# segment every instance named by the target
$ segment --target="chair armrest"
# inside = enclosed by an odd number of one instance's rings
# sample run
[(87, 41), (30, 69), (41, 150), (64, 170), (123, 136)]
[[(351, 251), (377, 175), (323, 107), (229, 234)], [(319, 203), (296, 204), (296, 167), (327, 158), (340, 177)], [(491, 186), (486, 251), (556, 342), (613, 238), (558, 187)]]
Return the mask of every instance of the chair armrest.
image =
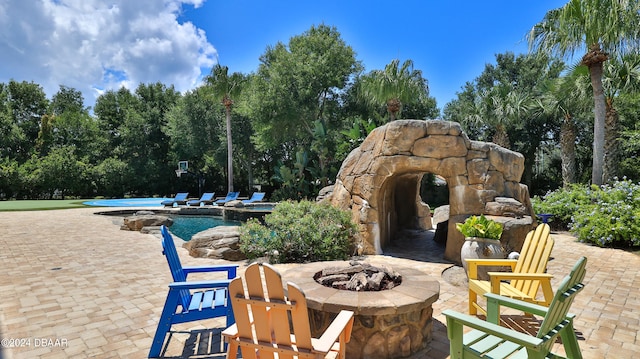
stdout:
[(234, 324), (230, 326), (222, 331), (222, 336), (229, 338), (233, 338), (237, 337), (238, 333), (237, 324)]
[(512, 280), (538, 280), (546, 302), (549, 306), (554, 295), (551, 283), (553, 275), (546, 273), (540, 273), (536, 274), (530, 273), (516, 273), (494, 272), (488, 272), (491, 283), (491, 291), (494, 293), (499, 293), (500, 281), (509, 279)]
[(323, 353), (328, 353), (337, 340), (346, 329), (347, 342), (349, 338), (353, 321), (353, 311), (342, 310), (333, 321), (314, 345), (314, 350)]
[[(487, 301), (487, 312), (490, 312), (491, 307), (504, 306), (521, 311), (541, 316), (545, 316), (548, 310), (548, 308), (544, 306), (508, 297), (503, 296), (493, 293), (485, 293), (484, 295)], [(486, 317), (489, 317), (488, 313)]]
[(496, 285), (503, 280), (536, 280), (550, 282), (553, 277), (553, 275), (545, 273), (522, 273), (500, 272), (488, 272), (489, 277), (491, 282), (492, 288)]
[(513, 272), (516, 265), (517, 260), (507, 259), (465, 259), (467, 266), (467, 270), (469, 279), (477, 279), (478, 274), (478, 267), (485, 266), (509, 266)]
[(214, 266), (186, 266), (182, 268), (185, 275), (186, 276), (191, 273), (196, 273), (217, 272), (227, 272), (228, 275), (228, 279), (232, 279), (236, 277), (238, 265), (218, 265)]
[(221, 288), (228, 288), (230, 280), (216, 280), (214, 281), (203, 281), (181, 282), (174, 282), (169, 284), (169, 290), (196, 289)]
[(469, 266), (508, 266), (514, 269), (518, 260), (510, 259), (473, 259), (467, 258), (465, 260)]
[(450, 341), (456, 339), (461, 343), (463, 334), (463, 326), (470, 327), (481, 331), (510, 341), (538, 351), (545, 340), (538, 338), (503, 327), (493, 323), (487, 322), (478, 318), (450, 310), (446, 310), (441, 313), (446, 316), (447, 324), (447, 330)]
[(498, 272), (488, 272), (489, 277), (490, 275), (491, 291), (493, 293), (500, 294), (500, 282), (503, 280), (539, 280), (542, 287), (545, 300), (550, 301), (553, 296), (553, 291), (551, 287), (551, 280), (553, 277), (553, 275), (545, 273), (520, 273)]
[[(497, 323), (499, 319), (499, 307), (504, 306), (521, 311), (544, 317), (547, 315), (549, 308), (541, 305), (495, 294), (493, 293), (485, 293), (484, 295), (487, 301), (487, 321), (494, 323)], [(575, 318), (575, 314), (567, 313), (566, 318), (571, 320)]]

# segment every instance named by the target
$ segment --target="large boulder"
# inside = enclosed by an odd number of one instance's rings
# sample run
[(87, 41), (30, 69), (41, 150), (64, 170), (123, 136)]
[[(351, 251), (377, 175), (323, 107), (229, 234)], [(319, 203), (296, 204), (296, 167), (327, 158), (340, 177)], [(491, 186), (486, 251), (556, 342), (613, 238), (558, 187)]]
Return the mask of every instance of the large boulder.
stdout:
[(170, 217), (162, 215), (158, 215), (148, 211), (138, 212), (131, 216), (125, 217), (123, 220), (123, 224), (120, 230), (141, 231), (145, 227), (157, 227), (162, 225), (169, 226), (173, 225), (173, 221)]
[(518, 201), (513, 198), (501, 197), (496, 197), (494, 201), (488, 202), (486, 203), (485, 208), (484, 215), (504, 216), (508, 216), (512, 217), (519, 218), (529, 215), (527, 207), (522, 203)]
[(218, 226), (195, 234), (190, 241), (184, 243), (183, 247), (189, 250), (189, 254), (194, 257), (212, 258), (219, 259), (223, 259), (231, 261), (238, 261), (246, 259), (245, 254), (240, 250), (239, 241), (239, 226)]

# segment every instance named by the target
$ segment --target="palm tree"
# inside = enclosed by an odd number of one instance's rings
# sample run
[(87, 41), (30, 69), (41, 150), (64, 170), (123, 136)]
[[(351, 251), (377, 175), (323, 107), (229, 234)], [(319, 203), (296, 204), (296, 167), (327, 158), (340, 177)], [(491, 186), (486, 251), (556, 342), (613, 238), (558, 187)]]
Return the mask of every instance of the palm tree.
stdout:
[(233, 192), (233, 151), (231, 125), (231, 108), (234, 103), (233, 98), (239, 95), (241, 89), (241, 85), (245, 80), (244, 76), (240, 73), (233, 73), (230, 77), (228, 74), (228, 67), (217, 64), (212, 68), (210, 75), (206, 77), (206, 81), (211, 88), (215, 98), (220, 100), (225, 107), (226, 119), (227, 153), (228, 185), (228, 192)]
[(422, 71), (413, 69), (413, 61), (407, 60), (399, 67), (399, 59), (395, 59), (385, 66), (385, 70), (374, 70), (369, 74), (364, 76), (360, 84), (360, 96), (367, 102), (371, 104), (377, 105), (385, 103), (390, 116), (390, 121), (394, 121), (401, 112), (403, 103), (418, 102), (428, 96), (428, 87), (427, 82), (422, 76)]
[(604, 76), (603, 83), (605, 94), (606, 108), (604, 154), (604, 165), (603, 176), (606, 181), (613, 179), (617, 175), (616, 170), (619, 165), (619, 140), (620, 128), (618, 120), (618, 113), (614, 106), (614, 102), (615, 98), (619, 93), (637, 90), (640, 86), (640, 55), (636, 53), (634, 54), (629, 54), (623, 57), (614, 57), (604, 65)]
[(491, 138), (491, 142), (508, 149), (512, 148), (508, 132), (513, 126), (522, 123), (522, 118), (526, 117), (531, 109), (531, 97), (527, 93), (508, 84), (499, 83), (488, 89), (483, 90), (475, 96), (474, 100), (467, 109), (467, 115), (461, 120), (467, 125), (488, 130), (492, 130), (493, 134)]
[(508, 133), (508, 128), (513, 124), (517, 124), (525, 116), (530, 107), (530, 96), (525, 92), (510, 85), (499, 84), (491, 88), (486, 95), (486, 98), (489, 102), (490, 110), (490, 115), (485, 119), (494, 127), (495, 131), (492, 142), (510, 150), (511, 144)]
[(577, 51), (587, 50), (581, 61), (589, 70), (593, 92), (595, 117), (594, 128), (592, 183), (598, 185), (603, 184), (604, 151), (606, 106), (602, 80), (603, 64), (608, 58), (609, 52), (622, 54), (639, 46), (640, 38), (640, 3), (636, 0), (570, 0), (563, 7), (549, 11), (545, 16), (542, 21), (533, 27), (528, 35), (529, 44), (532, 49), (563, 57), (568, 55), (572, 56)]
[(564, 77), (557, 78), (547, 82), (543, 86), (543, 95), (536, 99), (538, 109), (551, 118), (560, 118), (560, 124), (559, 139), (561, 162), (561, 171), (563, 183), (563, 187), (567, 188), (571, 184), (576, 182), (577, 175), (576, 170), (576, 142), (578, 127), (576, 120), (576, 112), (585, 107), (588, 102), (588, 96), (589, 86), (588, 81), (584, 81), (588, 73), (588, 69), (583, 66), (573, 66)]

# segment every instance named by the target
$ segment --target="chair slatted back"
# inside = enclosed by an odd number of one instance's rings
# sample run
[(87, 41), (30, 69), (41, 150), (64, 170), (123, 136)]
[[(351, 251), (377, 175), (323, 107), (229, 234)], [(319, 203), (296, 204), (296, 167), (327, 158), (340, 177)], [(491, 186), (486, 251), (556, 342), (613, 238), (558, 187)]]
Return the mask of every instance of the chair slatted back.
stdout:
[(271, 265), (254, 263), (248, 267), (244, 275), (245, 283), (240, 276), (230, 282), (229, 289), (229, 295), (231, 299), (242, 350), (242, 358), (255, 359), (273, 358), (276, 351), (279, 358), (314, 358), (318, 355), (311, 353), (312, 348), (311, 335), (306, 300), (302, 291), (294, 284), (288, 282), (288, 296), (285, 296), (285, 291), (280, 274)]
[[(544, 223), (537, 226), (535, 230), (529, 232), (526, 237), (519, 258), (513, 271), (515, 273), (534, 273), (536, 274), (545, 273), (550, 256), (554, 245), (554, 241), (550, 234), (550, 229), (549, 225)], [(513, 287), (532, 297), (536, 296), (540, 282), (536, 280), (512, 280), (510, 284)]]
[[(161, 228), (163, 252), (167, 260), (174, 282), (186, 282), (186, 275), (183, 270), (175, 245), (172, 235), (169, 233), (168, 228), (163, 224)], [(181, 303), (185, 312), (188, 308), (191, 297), (189, 290), (180, 290)]]
[[(582, 282), (586, 273), (587, 257), (581, 257), (573, 267), (569, 275), (565, 277), (558, 288), (550, 305), (546, 316), (540, 326), (537, 337), (542, 338), (558, 335), (556, 329), (560, 323), (564, 321), (568, 313), (576, 294), (583, 289), (584, 285)], [(548, 350), (554, 344), (552, 339), (547, 342)]]
[(188, 196), (188, 192), (180, 192), (182, 193), (177, 193), (174, 199), (176, 201), (182, 201), (187, 200)]
[(213, 200), (214, 196), (215, 196), (215, 192), (206, 192), (208, 193), (204, 193), (201, 198), (200, 201), (209, 201)]

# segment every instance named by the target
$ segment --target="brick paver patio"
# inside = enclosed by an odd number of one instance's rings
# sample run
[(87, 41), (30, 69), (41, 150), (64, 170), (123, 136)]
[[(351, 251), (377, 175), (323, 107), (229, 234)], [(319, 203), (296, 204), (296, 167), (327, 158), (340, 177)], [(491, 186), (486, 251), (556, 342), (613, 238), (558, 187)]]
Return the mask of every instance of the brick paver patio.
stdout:
[[(120, 218), (94, 215), (98, 208), (27, 212), (0, 212), (0, 262), (2, 269), (0, 280), (0, 359), (43, 358), (146, 358), (164, 302), (170, 275), (157, 237), (136, 232), (120, 231)], [(556, 243), (548, 269), (554, 276), (554, 288), (580, 256), (588, 256), (586, 287), (577, 297), (571, 310), (577, 315), (575, 325), (583, 355), (587, 358), (633, 358), (640, 352), (640, 256), (620, 250), (598, 248), (575, 242), (575, 238), (563, 233), (553, 233)], [(447, 358), (449, 349), (442, 309), (453, 309), (464, 312), (467, 308), (466, 287), (444, 279), (441, 273), (452, 265), (441, 259), (442, 250), (430, 241), (415, 241), (402, 242), (386, 256), (376, 256), (371, 260), (417, 268), (440, 281), (440, 297), (434, 305), (434, 337), (429, 351), (420, 357), (431, 358)], [(210, 320), (176, 327), (166, 352), (166, 358), (224, 358), (223, 354), (216, 353), (220, 343), (215, 339), (223, 325), (222, 320)], [(214, 260), (191, 258), (185, 250), (178, 249), (184, 265), (215, 264)], [(294, 264), (277, 266), (283, 271), (290, 269)]]

